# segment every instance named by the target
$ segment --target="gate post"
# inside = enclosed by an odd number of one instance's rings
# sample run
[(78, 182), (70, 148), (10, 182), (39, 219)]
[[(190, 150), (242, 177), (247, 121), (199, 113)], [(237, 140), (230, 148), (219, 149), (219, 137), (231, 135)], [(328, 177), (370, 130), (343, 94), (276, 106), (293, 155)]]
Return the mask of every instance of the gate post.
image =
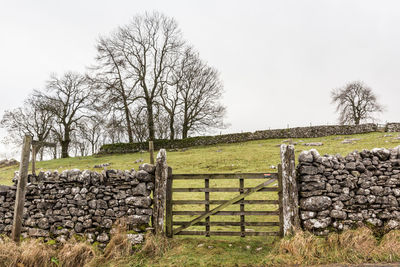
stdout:
[(282, 222), (281, 220), (282, 227), (281, 227), (283, 236), (286, 236), (292, 234), (297, 230), (300, 229), (299, 208), (298, 192), (298, 188), (296, 176), (295, 163), (295, 159), (294, 146), (290, 145), (282, 144), (280, 148), (281, 160), (281, 167), (279, 172), (279, 176), (281, 188), (281, 198), (280, 203), (282, 206), (282, 216), (281, 214)]
[(164, 215), (166, 199), (166, 192), (168, 172), (166, 153), (165, 149), (160, 149), (156, 159), (155, 183), (154, 194), (153, 216), (154, 230), (155, 234), (164, 234)]
[(19, 243), (22, 226), (23, 212), (24, 206), (28, 172), (30, 151), (32, 139), (31, 135), (25, 135), (23, 142), (23, 145), (21, 153), (21, 158), (19, 172), (19, 178), (17, 182), (17, 188), (15, 204), (13, 220), (12, 231), (12, 239), (17, 243)]

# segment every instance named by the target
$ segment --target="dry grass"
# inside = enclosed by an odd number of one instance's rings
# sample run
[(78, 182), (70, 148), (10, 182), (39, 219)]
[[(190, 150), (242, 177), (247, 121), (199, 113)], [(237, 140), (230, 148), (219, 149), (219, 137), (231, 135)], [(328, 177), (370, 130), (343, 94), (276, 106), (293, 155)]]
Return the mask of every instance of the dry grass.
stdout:
[(171, 240), (164, 236), (160, 235), (155, 235), (150, 232), (146, 234), (145, 238), (145, 242), (142, 247), (140, 251), (140, 253), (148, 257), (154, 258), (155, 257), (160, 257), (166, 252), (172, 248), (172, 240)]
[(311, 263), (318, 262), (321, 257), (326, 254), (324, 245), (323, 240), (319, 238), (308, 232), (297, 232), (292, 238), (288, 239), (283, 239), (278, 243), (273, 251), (272, 260), (276, 263), (298, 264), (302, 264), (306, 261)]
[(6, 239), (0, 243), (0, 266), (3, 267), (19, 266), (20, 267), (35, 267), (39, 266), (43, 267), (54, 266), (50, 259), (55, 256), (56, 253), (53, 248), (44, 244), (40, 241), (31, 239), (23, 241), (19, 246), (15, 243), (9, 239)]
[[(400, 230), (389, 232), (380, 239), (367, 227), (346, 231), (340, 234), (332, 233), (324, 237), (319, 237), (307, 232), (299, 232), (289, 238), (285, 238), (273, 243), (254, 242), (251, 238), (234, 242), (222, 241), (207, 239), (169, 239), (148, 233), (144, 244), (132, 254), (132, 247), (126, 237), (126, 232), (123, 226), (115, 227), (110, 243), (103, 252), (97, 251), (87, 242), (71, 240), (57, 249), (36, 240), (24, 240), (19, 247), (12, 241), (7, 238), (0, 242), (0, 267), (13, 267), (88, 266), (179, 266), (273, 266), (311, 265), (335, 263), (350, 264), (396, 262), (400, 261)], [(260, 252), (253, 250), (259, 247), (263, 247)], [(246, 245), (251, 245), (252, 249), (245, 249)]]
[(126, 235), (127, 230), (126, 223), (123, 221), (119, 221), (113, 229), (114, 232), (111, 237), (110, 241), (106, 247), (104, 251), (104, 257), (106, 260), (110, 260), (119, 258), (123, 258), (129, 256), (132, 252), (132, 246)]
[(374, 257), (376, 260), (376, 262), (393, 262), (400, 261), (400, 230), (396, 230), (390, 232), (385, 235), (384, 236), (381, 241), (378, 248), (376, 249)]
[(369, 262), (392, 262), (400, 260), (400, 231), (394, 231), (387, 233), (380, 242), (368, 227), (363, 227), (355, 230), (349, 230), (339, 234), (332, 233), (325, 237), (318, 237), (306, 232), (298, 232), (292, 238), (284, 239), (277, 243), (276, 248), (272, 251), (270, 261), (276, 264), (315, 264), (338, 263), (344, 263), (357, 264)]
[(61, 266), (65, 267), (69, 267), (84, 266), (89, 263), (95, 259), (95, 251), (93, 247), (88, 243), (83, 241), (79, 242), (75, 240), (70, 240), (69, 242), (65, 243), (58, 253), (57, 256), (60, 262)]

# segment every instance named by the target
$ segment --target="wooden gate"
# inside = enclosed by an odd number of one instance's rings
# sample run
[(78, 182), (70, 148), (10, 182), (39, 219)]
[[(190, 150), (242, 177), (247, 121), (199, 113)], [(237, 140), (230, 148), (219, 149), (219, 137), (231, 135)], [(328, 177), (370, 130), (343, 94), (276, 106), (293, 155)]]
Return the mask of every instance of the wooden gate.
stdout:
[[(281, 215), (282, 211), (280, 188), (281, 188), (281, 176), (276, 173), (239, 173), (235, 174), (173, 174), (169, 176), (167, 180), (166, 211), (166, 233), (169, 238), (175, 235), (191, 235), (218, 236), (281, 236), (283, 232)], [(216, 192), (239, 192), (231, 198), (213, 199), (209, 194)], [(204, 187), (174, 187), (174, 181), (190, 185), (202, 183), (204, 181)], [(223, 181), (230, 186), (238, 181), (238, 187), (219, 187)], [(253, 229), (247, 229), (246, 226), (261, 228), (269, 230), (267, 231), (256, 231)], [(257, 186), (245, 187), (245, 181), (254, 183), (257, 182)], [(177, 199), (173, 197), (181, 192), (185, 192), (184, 198), (181, 197)], [(190, 219), (182, 220), (177, 220), (173, 217), (187, 217), (192, 216)], [(254, 199), (257, 192), (264, 192), (261, 198)], [(185, 205), (192, 207), (192, 210), (183, 210), (181, 207)], [(217, 220), (213, 220), (213, 218), (223, 216), (230, 219)], [(259, 221), (249, 220), (250, 218), (258, 216)], [(204, 206), (204, 210), (193, 210), (194, 207), (198, 208)], [(236, 207), (234, 211), (230, 210), (224, 210), (229, 207)], [(240, 231), (233, 231), (230, 229), (240, 227)], [(253, 205), (250, 211), (245, 209), (250, 205)], [(216, 186), (210, 188), (210, 182)], [(218, 231), (212, 230), (213, 227), (219, 229)], [(188, 230), (188, 228), (197, 228), (194, 230)], [(204, 196), (199, 198), (204, 191)], [(261, 210), (254, 210), (255, 207)], [(270, 228), (278, 228), (273, 230)]]

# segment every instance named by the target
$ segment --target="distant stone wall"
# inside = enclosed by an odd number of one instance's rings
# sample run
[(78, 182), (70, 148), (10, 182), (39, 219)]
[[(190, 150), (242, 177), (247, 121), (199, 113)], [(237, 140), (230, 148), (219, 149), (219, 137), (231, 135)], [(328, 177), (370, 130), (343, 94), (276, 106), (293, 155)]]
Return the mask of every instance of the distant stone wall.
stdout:
[(387, 123), (385, 129), (386, 132), (400, 132), (400, 123)]
[[(148, 164), (143, 164), (138, 171), (133, 170), (129, 171), (109, 170), (100, 173), (89, 171), (71, 170), (60, 172), (42, 172), (36, 177), (30, 176), (26, 196), (22, 235), (26, 237), (42, 237), (46, 240), (53, 239), (62, 242), (76, 234), (86, 236), (89, 241), (104, 245), (110, 240), (109, 232), (114, 223), (118, 220), (123, 220), (133, 232), (130, 237), (135, 243), (144, 239), (142, 234), (149, 225), (152, 212), (152, 204), (151, 193), (154, 188), (154, 178), (155, 166)], [(0, 233), (10, 234), (12, 228), (14, 204), (16, 192), (16, 186), (0, 186)]]
[(299, 191), (300, 217), (303, 228), (318, 234), (325, 234), (332, 230), (344, 230), (354, 226), (366, 224), (386, 230), (396, 229), (400, 228), (400, 146), (393, 149), (374, 149), (370, 151), (366, 150), (351, 153), (345, 157), (339, 155), (333, 156), (320, 156), (316, 150), (304, 151), (299, 156), (298, 175)]
[[(176, 140), (155, 140), (154, 143), (155, 149), (163, 148), (168, 149), (187, 148), (188, 147), (210, 145), (233, 143), (243, 142), (255, 140), (286, 138), (309, 138), (322, 137), (332, 135), (350, 135), (355, 134), (368, 133), (377, 131), (377, 124), (363, 124), (361, 125), (337, 125), (323, 126), (301, 127), (284, 129), (280, 129), (257, 131), (253, 133), (249, 132), (233, 134), (229, 134), (212, 136), (194, 137)], [(100, 153), (108, 154), (113, 153), (133, 153), (142, 150), (148, 150), (148, 142), (142, 143), (120, 143), (103, 145), (100, 149)]]
[(15, 165), (17, 165), (20, 163), (17, 160), (13, 159), (3, 159), (5, 160), (0, 160), (0, 168), (7, 167)]

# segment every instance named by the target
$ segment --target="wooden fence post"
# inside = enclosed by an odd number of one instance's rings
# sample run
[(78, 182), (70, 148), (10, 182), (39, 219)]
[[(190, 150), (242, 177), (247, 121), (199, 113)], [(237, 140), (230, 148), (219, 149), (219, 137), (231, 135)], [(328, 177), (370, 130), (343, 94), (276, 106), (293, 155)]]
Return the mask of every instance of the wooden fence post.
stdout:
[(149, 141), (149, 146), (150, 160), (150, 164), (154, 164), (154, 145), (153, 141)]
[(166, 153), (165, 149), (161, 149), (157, 156), (156, 162), (155, 181), (154, 197), (153, 214), (153, 224), (154, 230), (156, 234), (164, 234), (164, 215), (166, 198), (166, 194), (168, 171)]
[(19, 172), (19, 177), (17, 187), (16, 197), (15, 204), (13, 221), (12, 232), (12, 239), (19, 244), (22, 225), (23, 212), (25, 199), (26, 188), (28, 172), (29, 164), (30, 149), (32, 140), (32, 137), (29, 135), (25, 135), (22, 149), (21, 154), (21, 158)]
[(172, 199), (173, 196), (172, 191), (173, 182), (172, 173), (172, 168), (168, 166), (168, 174), (166, 188), (166, 236), (172, 238), (173, 236), (173, 221), (172, 208), (173, 210)]
[(36, 175), (35, 171), (36, 159), (36, 146), (34, 145), (32, 145), (32, 175), (36, 176), (34, 175)]
[(281, 201), (282, 207), (282, 213), (283, 235), (285, 236), (289, 235), (293, 233), (300, 228), (299, 210), (298, 189), (296, 176), (295, 163), (295, 159), (294, 146), (290, 145), (282, 144), (280, 150), (281, 148), (281, 183), (282, 197)]

